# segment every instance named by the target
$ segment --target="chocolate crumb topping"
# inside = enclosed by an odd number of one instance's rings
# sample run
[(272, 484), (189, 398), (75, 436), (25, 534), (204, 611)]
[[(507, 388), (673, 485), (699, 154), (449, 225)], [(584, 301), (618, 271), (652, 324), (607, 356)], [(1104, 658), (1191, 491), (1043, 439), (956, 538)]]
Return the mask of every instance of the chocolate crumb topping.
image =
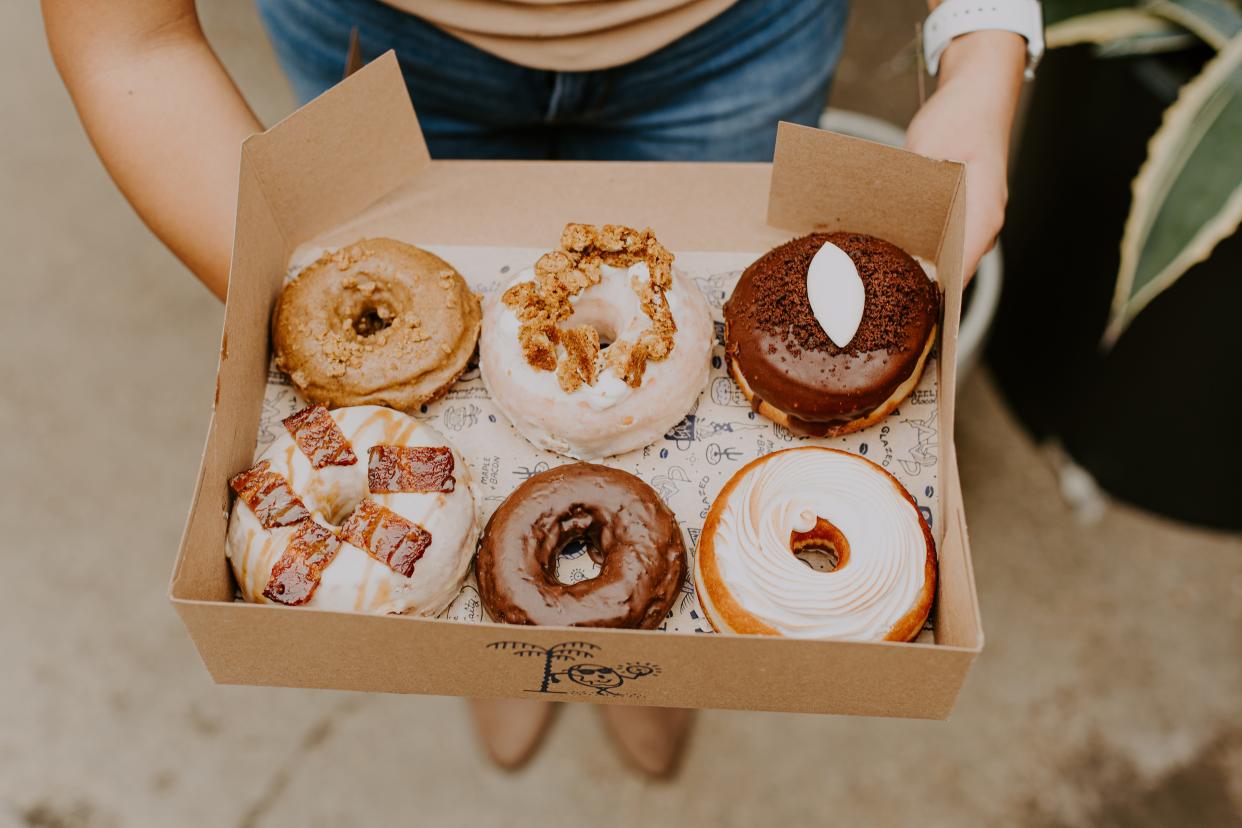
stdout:
[[(754, 300), (740, 324), (754, 326), (774, 336), (784, 336), (790, 352), (797, 357), (803, 349), (831, 354), (860, 354), (878, 351), (899, 352), (912, 347), (908, 332), (909, 320), (922, 313), (929, 302), (935, 302), (935, 286), (913, 258), (895, 245), (881, 239), (858, 233), (817, 233), (792, 240), (775, 248), (752, 265)], [(806, 280), (811, 260), (826, 241), (842, 249), (855, 264), (864, 286), (865, 300), (863, 316), (857, 331), (845, 349), (834, 344), (815, 318), (807, 295)]]
[[(782, 423), (798, 433), (820, 435), (845, 433), (865, 426), (871, 416), (893, 405), (892, 396), (920, 370), (935, 335), (940, 315), (940, 291), (914, 259), (889, 242), (859, 233), (814, 233), (786, 243), (765, 254), (744, 271), (724, 308), (726, 350), (732, 372), (756, 411), (775, 410)], [(816, 320), (808, 298), (806, 281), (810, 262), (827, 241), (841, 248), (856, 266), (864, 287), (864, 309), (858, 330), (844, 349), (836, 346)]]

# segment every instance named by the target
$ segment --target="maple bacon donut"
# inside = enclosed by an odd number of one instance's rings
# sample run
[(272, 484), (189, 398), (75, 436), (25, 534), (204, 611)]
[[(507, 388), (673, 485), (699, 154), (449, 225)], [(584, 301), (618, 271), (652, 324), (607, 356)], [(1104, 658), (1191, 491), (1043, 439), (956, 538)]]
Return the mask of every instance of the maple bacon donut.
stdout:
[(939, 290), (915, 259), (888, 241), (857, 233), (815, 233), (784, 243), (765, 254), (744, 271), (724, 308), (726, 351), (730, 373), (757, 412), (799, 434), (833, 436), (860, 430), (884, 418), (911, 393), (919, 381), (936, 337), (940, 310)]
[(481, 320), (480, 301), (453, 266), (428, 251), (391, 239), (367, 239), (323, 255), (283, 287), (272, 318), (272, 338), (277, 367), (286, 372), (301, 394), (310, 401), (331, 407), (376, 404), (410, 412), (445, 393), (466, 367), (477, 341)]
[(707, 382), (713, 333), (707, 302), (693, 283), (672, 269), (673, 256), (650, 232), (613, 225), (595, 226), (570, 224), (565, 227), (559, 249), (543, 255), (531, 269), (520, 272), (506, 288), (487, 302), (480, 346), (480, 368), (491, 397), (523, 436), (536, 446), (580, 459), (597, 459), (650, 445), (684, 417)]
[(472, 557), (479, 530), (468, 469), (458, 452), (433, 428), (399, 412), (376, 406), (357, 406), (332, 410), (314, 405), (283, 420), (285, 430), (252, 467), (233, 478), (230, 485), (237, 494), (225, 545), (242, 597), (247, 601), (312, 607), (324, 610), (437, 615), (459, 594)]
[[(716, 631), (793, 637), (875, 641), (909, 641), (916, 637), (927, 619), (935, 595), (937, 564), (932, 533), (912, 497), (890, 473), (862, 457), (826, 447), (807, 446), (766, 454), (738, 471), (714, 500), (700, 537), (695, 564), (696, 593), (707, 618)], [(817, 571), (798, 557), (815, 550), (828, 565)]]
[[(653, 629), (663, 622), (672, 607), (687, 570), (685, 547), (675, 516), (650, 486), (632, 474), (615, 468), (585, 463), (573, 463), (536, 474), (516, 488), (494, 513), (482, 536), (476, 566), (480, 597), (491, 619), (503, 623), (537, 625), (612, 627)], [(580, 541), (600, 568), (596, 578), (563, 585), (556, 577), (556, 562), (563, 549)]]

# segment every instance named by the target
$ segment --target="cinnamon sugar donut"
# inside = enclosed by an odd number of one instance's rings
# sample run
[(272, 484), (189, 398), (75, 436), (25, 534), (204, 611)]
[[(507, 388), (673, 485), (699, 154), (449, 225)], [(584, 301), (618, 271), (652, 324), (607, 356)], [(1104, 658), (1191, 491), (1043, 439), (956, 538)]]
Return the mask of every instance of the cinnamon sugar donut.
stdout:
[[(707, 619), (717, 631), (793, 637), (908, 641), (917, 636), (930, 612), (936, 586), (936, 553), (931, 531), (912, 497), (892, 475), (863, 457), (825, 447), (807, 446), (783, 450), (760, 457), (738, 471), (714, 500), (700, 536), (695, 563), (696, 592)], [(797, 557), (811, 548), (835, 559), (825, 571), (818, 571)]]
[[(757, 412), (797, 433), (831, 437), (859, 430), (879, 421), (899, 405), (916, 387), (936, 337), (940, 310), (939, 291), (915, 259), (888, 241), (857, 233), (814, 233), (788, 242), (768, 252), (745, 270), (724, 308), (727, 359), (732, 376)], [(838, 346), (821, 325), (808, 294), (808, 271), (820, 250), (830, 245), (840, 249), (853, 265), (862, 284), (861, 315), (848, 342)]]
[(281, 291), (272, 320), (272, 338), (277, 366), (289, 375), (296, 387), (307, 400), (332, 407), (374, 404), (410, 411), (442, 395), (464, 370), (476, 344), (481, 322), (480, 301), (453, 266), (425, 250), (391, 239), (367, 239), (325, 255), (303, 270)]
[(581, 459), (596, 459), (640, 448), (658, 439), (690, 410), (708, 378), (713, 330), (706, 301), (695, 285), (672, 268), (673, 256), (651, 233), (615, 225), (567, 224), (559, 248), (544, 255), (487, 303), (480, 345), (480, 367), (491, 396), (521, 434), (538, 447)]

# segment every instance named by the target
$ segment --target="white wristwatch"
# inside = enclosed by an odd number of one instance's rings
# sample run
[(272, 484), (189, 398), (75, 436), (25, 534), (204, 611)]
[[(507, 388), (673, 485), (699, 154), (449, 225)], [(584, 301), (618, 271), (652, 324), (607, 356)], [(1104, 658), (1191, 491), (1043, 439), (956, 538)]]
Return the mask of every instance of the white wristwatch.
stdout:
[(923, 27), (923, 54), (929, 74), (937, 75), (941, 55), (954, 38), (971, 32), (985, 30), (1000, 30), (1013, 32), (1026, 39), (1028, 56), (1026, 78), (1033, 78), (1034, 70), (1044, 51), (1044, 44), (1041, 3), (1036, 0), (945, 0), (928, 15)]

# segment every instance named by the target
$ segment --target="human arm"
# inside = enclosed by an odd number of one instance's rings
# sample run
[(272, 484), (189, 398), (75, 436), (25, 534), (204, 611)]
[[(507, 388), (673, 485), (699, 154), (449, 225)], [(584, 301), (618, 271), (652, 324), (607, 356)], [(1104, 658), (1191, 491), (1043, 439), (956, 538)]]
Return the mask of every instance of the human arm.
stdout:
[(210, 47), (200, 27), (193, 0), (41, 0), (51, 53), (92, 143), (114, 181), (145, 223), (216, 296), (225, 297), (231, 251), (241, 141), (262, 127)]
[(960, 161), (966, 163), (965, 275), (969, 280), (983, 255), (992, 247), (1003, 223), (1007, 195), (1007, 172), (1010, 135), (1026, 66), (1026, 46), (1022, 37), (1007, 31), (983, 30), (956, 37), (941, 55), (938, 88), (909, 123), (906, 148), (930, 157)]

